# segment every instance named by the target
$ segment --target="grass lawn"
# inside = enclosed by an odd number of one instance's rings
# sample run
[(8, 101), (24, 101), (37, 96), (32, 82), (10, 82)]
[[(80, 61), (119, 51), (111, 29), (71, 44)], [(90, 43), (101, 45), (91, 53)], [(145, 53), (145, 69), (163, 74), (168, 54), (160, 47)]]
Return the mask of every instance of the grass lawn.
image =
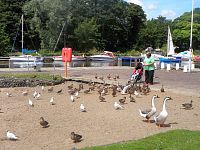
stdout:
[(174, 131), (169, 131), (165, 133), (160, 133), (156, 135), (151, 136), (146, 138), (135, 141), (131, 141), (115, 144), (103, 146), (94, 147), (86, 148), (82, 149), (85, 150), (130, 150), (199, 150), (200, 148), (200, 131), (177, 130), (176, 130), (172, 130)]

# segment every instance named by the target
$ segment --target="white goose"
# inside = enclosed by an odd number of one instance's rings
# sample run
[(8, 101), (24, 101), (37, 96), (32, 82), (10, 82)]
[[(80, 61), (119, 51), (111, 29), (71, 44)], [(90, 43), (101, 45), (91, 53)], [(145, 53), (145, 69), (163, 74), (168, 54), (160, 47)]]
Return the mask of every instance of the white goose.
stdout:
[(167, 118), (168, 114), (166, 110), (166, 101), (168, 100), (172, 100), (172, 98), (170, 97), (165, 97), (163, 104), (163, 108), (159, 115), (154, 117), (155, 122), (159, 127), (163, 125)]
[(149, 119), (156, 113), (156, 108), (154, 102), (155, 99), (160, 97), (158, 95), (154, 95), (152, 98), (152, 103), (151, 101), (152, 105), (151, 109), (149, 109), (142, 111), (139, 109), (139, 112), (142, 117), (146, 118), (149, 123)]

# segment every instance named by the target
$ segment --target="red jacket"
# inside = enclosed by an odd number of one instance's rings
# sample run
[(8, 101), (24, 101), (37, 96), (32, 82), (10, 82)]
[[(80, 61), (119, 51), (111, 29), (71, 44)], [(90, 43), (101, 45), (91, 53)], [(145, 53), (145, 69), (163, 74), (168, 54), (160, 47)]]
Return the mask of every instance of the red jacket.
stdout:
[(138, 72), (140, 74), (138, 75), (143, 75), (143, 69), (138, 69), (137, 71), (135, 68), (132, 74), (134, 74)]

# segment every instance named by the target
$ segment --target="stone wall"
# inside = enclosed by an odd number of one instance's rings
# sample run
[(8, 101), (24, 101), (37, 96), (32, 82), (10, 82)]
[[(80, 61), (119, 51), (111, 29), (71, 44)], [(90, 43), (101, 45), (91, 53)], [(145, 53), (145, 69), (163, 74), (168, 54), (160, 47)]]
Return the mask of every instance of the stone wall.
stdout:
[(45, 85), (43, 86), (47, 85), (45, 86), (55, 85), (65, 82), (65, 79), (60, 80), (62, 81), (53, 80), (49, 80), (51, 81), (47, 80), (31, 79), (25, 79), (13, 78), (9, 78), (1, 77), (0, 80), (0, 88), (18, 87), (34, 87), (40, 85), (40, 86)]

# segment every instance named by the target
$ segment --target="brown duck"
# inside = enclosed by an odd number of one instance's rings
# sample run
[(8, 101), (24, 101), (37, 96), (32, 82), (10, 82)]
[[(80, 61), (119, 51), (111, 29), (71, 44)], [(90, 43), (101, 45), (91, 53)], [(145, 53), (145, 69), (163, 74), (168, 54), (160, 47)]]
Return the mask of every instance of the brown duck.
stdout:
[(84, 93), (87, 94), (92, 90), (89, 89), (87, 90), (85, 90)]
[(106, 102), (104, 97), (100, 95), (99, 98), (100, 102)]
[(44, 128), (45, 128), (49, 127), (49, 123), (47, 121), (46, 122), (42, 116), (40, 119), (40, 125)]
[(136, 100), (134, 99), (135, 98), (131, 96), (131, 93), (129, 97), (131, 103), (132, 102), (136, 102)]
[(110, 74), (106, 77), (110, 80), (111, 79), (111, 75)]
[(114, 90), (113, 88), (112, 96), (115, 97), (117, 93), (115, 88)]
[(76, 134), (73, 132), (71, 132), (71, 139), (72, 139), (74, 143), (79, 142), (81, 141), (82, 135)]
[(52, 92), (53, 91), (53, 87), (50, 87), (48, 90), (48, 92)]
[(123, 99), (119, 99), (120, 104), (125, 104), (126, 98), (126, 97), (121, 98)]
[(59, 94), (62, 92), (62, 89), (61, 88), (60, 90), (56, 92)]
[(193, 107), (192, 103), (193, 101), (191, 99), (190, 103), (184, 103), (181, 105), (185, 108), (183, 109), (192, 109), (192, 105)]
[(95, 79), (98, 79), (98, 77), (96, 73), (95, 75)]
[(68, 89), (73, 89), (73, 82), (72, 84), (68, 86)]
[(165, 92), (163, 85), (162, 86), (160, 90), (161, 92)]

